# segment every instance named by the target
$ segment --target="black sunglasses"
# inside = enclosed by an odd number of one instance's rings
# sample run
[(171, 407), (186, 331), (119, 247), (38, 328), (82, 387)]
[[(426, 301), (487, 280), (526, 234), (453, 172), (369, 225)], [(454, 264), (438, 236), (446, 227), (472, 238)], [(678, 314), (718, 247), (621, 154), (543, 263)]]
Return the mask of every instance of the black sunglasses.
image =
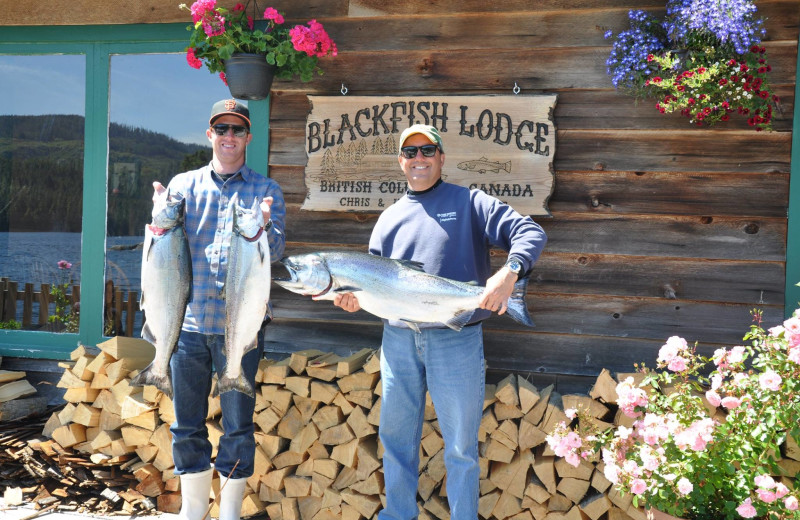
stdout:
[(433, 157), (438, 149), (438, 145), (430, 144), (429, 145), (417, 146), (405, 146), (400, 149), (402, 156), (408, 159), (412, 159), (416, 157), (418, 151), (419, 149), (424, 157)]
[(225, 135), (229, 129), (233, 129), (233, 136), (241, 138), (246, 137), (249, 131), (247, 127), (242, 125), (228, 124), (216, 124), (211, 127), (217, 135), (221, 136)]

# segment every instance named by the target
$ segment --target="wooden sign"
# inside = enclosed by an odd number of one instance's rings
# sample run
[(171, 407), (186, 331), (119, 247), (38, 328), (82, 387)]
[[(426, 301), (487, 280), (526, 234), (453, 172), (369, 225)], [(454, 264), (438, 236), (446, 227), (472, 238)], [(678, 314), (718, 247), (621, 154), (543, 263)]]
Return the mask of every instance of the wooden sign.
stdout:
[(320, 211), (381, 211), (405, 194), (406, 180), (398, 162), (398, 140), (401, 132), (410, 125), (420, 123), (436, 126), (442, 137), (446, 157), (442, 175), (444, 181), (481, 190), (509, 204), (522, 214), (535, 216), (550, 215), (547, 205), (554, 183), (553, 159), (556, 149), (556, 130), (552, 121), (557, 95), (544, 95), (379, 97), (367, 96), (309, 96), (311, 107), (306, 126), (306, 149), (308, 160), (305, 172), (307, 196), (301, 209)]

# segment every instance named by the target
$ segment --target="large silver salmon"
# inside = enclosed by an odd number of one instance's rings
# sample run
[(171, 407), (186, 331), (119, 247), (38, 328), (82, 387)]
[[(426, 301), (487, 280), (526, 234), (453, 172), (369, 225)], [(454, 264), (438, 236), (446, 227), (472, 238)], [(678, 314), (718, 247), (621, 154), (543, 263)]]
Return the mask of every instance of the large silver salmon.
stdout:
[(156, 199), (152, 215), (152, 223), (146, 226), (142, 260), (140, 308), (144, 311), (146, 320), (142, 330), (142, 337), (154, 345), (156, 352), (154, 360), (131, 381), (132, 386), (153, 385), (172, 399), (173, 390), (169, 366), (170, 359), (177, 345), (187, 305), (191, 298), (192, 278), (191, 260), (187, 236), (183, 224), (186, 199), (179, 195), (174, 197), (168, 192), (161, 196)]
[(226, 363), (223, 375), (219, 380), (215, 393), (223, 393), (233, 389), (254, 397), (254, 389), (241, 372), (241, 360), (244, 354), (257, 347), (257, 334), (266, 315), (271, 283), (270, 250), (262, 212), (259, 206), (259, 199), (254, 200), (252, 207), (248, 209), (238, 205), (238, 196), (234, 195), (231, 201), (233, 216), (233, 231), (228, 255), (228, 265), (223, 293), (226, 310), (225, 337), (225, 349)]
[[(332, 251), (311, 253), (287, 257), (281, 260), (292, 277), (288, 280), (274, 280), (281, 286), (293, 292), (312, 296), (316, 299), (333, 299), (337, 293), (354, 292), (362, 309), (381, 318), (404, 321), (412, 329), (419, 331), (418, 323), (442, 323), (454, 330), (460, 330), (467, 323), (478, 306), (484, 287), (445, 278), (425, 273), (418, 262), (390, 259), (365, 253)], [(528, 326), (534, 326), (524, 300), (527, 282), (525, 278), (516, 283), (508, 304), (507, 313), (518, 322)]]

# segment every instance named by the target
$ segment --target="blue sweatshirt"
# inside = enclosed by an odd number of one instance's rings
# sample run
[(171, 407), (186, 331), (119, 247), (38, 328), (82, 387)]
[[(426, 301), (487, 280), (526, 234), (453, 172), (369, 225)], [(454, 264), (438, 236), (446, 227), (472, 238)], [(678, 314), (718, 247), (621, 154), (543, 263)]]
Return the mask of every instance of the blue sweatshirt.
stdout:
[[(490, 254), (491, 246), (503, 249), (522, 263), (526, 274), (538, 259), (547, 241), (546, 233), (529, 217), (521, 215), (508, 205), (480, 191), (443, 182), (433, 189), (419, 193), (408, 193), (381, 213), (372, 233), (368, 250), (373, 254), (396, 259), (414, 260), (423, 263), (425, 272), (451, 279), (484, 285), (491, 275)], [(478, 308), (469, 323), (485, 320), (492, 312)], [(392, 326), (407, 327), (403, 322), (388, 321)]]

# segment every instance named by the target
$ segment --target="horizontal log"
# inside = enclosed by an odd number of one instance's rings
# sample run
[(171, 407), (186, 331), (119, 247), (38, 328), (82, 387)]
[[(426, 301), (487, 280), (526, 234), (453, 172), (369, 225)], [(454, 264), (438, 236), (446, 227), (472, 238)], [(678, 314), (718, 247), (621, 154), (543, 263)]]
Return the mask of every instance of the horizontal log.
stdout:
[[(608, 86), (603, 90), (577, 90), (557, 89), (558, 100), (554, 113), (554, 125), (559, 130), (593, 129), (598, 130), (686, 130), (691, 127), (687, 119), (679, 115), (662, 115), (654, 107), (655, 102), (639, 101)], [(270, 131), (273, 138), (278, 140), (278, 134), (288, 130), (303, 130), (311, 107), (306, 92), (278, 91), (271, 94), (270, 121)], [(773, 126), (777, 132), (791, 131), (794, 106), (794, 84), (774, 86), (774, 93), (779, 96), (780, 102), (774, 111)], [(715, 126), (714, 131), (751, 130), (744, 118), (735, 117), (729, 121)]]
[[(554, 191), (548, 203), (549, 210), (556, 212), (575, 212), (613, 214), (668, 214), (714, 216), (747, 216), (784, 217), (787, 211), (789, 174), (781, 174), (719, 172), (715, 173), (690, 172), (616, 171), (574, 171), (562, 170), (555, 173)], [(302, 166), (273, 166), (269, 174), (281, 185), (287, 203), (302, 204), (307, 193)], [(740, 196), (746, 191), (747, 197)]]
[[(560, 213), (554, 211), (552, 219), (537, 219), (548, 235), (547, 252), (580, 252), (594, 254), (609, 254), (738, 260), (785, 261), (786, 218), (746, 218), (702, 216), (617, 215)], [(365, 250), (377, 216), (373, 214), (333, 212), (302, 212), (297, 205), (287, 203), (287, 218), (286, 235), (294, 242), (324, 243), (325, 238), (333, 239), (339, 244), (362, 244)]]
[[(693, 126), (674, 131), (654, 130), (561, 130), (557, 132), (554, 165), (555, 171), (622, 171), (752, 173), (788, 173), (790, 169), (791, 132), (721, 131)], [(303, 145), (305, 138), (304, 129), (272, 133), (270, 163), (274, 166), (304, 166), (308, 160)], [(445, 162), (443, 173), (447, 174), (448, 168), (456, 168), (457, 161)], [(398, 166), (398, 180), (403, 179)]]
[(649, 297), (671, 300), (687, 300), (744, 303), (750, 305), (780, 305), (784, 302), (785, 266), (783, 262), (738, 261), (649, 257), (576, 253), (561, 253), (545, 251), (535, 266), (531, 278), (529, 293), (557, 293), (620, 296)]
[[(358, 50), (346, 51), (341, 48), (337, 57), (321, 63), (327, 72), (308, 83), (278, 79), (273, 85), (275, 91), (303, 91), (310, 94), (329, 94), (339, 92), (343, 81), (350, 92), (362, 95), (397, 93), (441, 92), (456, 93), (509, 93), (516, 83), (524, 92), (559, 89), (613, 89), (605, 64), (611, 47), (610, 41), (601, 46), (573, 47), (518, 47), (512, 44), (509, 48), (430, 49), (367, 51)], [(773, 68), (771, 82), (775, 85), (790, 85), (794, 83), (797, 47), (797, 40), (784, 40), (770, 43), (769, 61)]]

